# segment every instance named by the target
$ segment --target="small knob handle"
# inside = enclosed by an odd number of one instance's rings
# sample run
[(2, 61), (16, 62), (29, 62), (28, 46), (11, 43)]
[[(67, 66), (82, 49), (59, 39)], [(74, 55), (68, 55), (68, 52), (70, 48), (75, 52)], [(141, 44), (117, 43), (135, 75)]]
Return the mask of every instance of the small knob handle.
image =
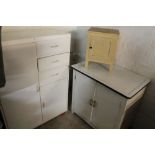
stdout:
[(91, 106), (93, 106), (93, 99), (90, 99), (89, 104)]
[(96, 107), (97, 102), (94, 100), (93, 103), (93, 105), (91, 106)]
[(58, 60), (54, 60), (56, 61), (52, 61), (51, 63), (56, 63), (60, 61)]
[(92, 46), (90, 46), (89, 49), (92, 49)]
[(90, 106), (95, 107), (96, 107), (97, 102), (95, 100), (91, 99), (90, 98), (89, 104)]
[(58, 45), (52, 45), (49, 47), (54, 48), (58, 47)]

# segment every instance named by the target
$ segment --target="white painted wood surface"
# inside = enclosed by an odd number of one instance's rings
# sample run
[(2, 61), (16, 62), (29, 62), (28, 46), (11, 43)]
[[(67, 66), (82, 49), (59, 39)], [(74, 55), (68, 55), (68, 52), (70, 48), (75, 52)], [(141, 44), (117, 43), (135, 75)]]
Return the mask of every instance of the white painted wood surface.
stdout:
[(41, 100), (42, 106), (43, 118), (43, 122), (45, 122), (67, 111), (68, 107), (68, 91), (69, 73), (70, 45), (70, 34), (65, 34), (63, 35), (57, 35), (45, 37), (38, 38), (37, 47), (38, 67), (39, 73), (40, 93)]
[(65, 54), (61, 54), (52, 56), (46, 57), (39, 59), (38, 58), (38, 63), (39, 71), (43, 71), (55, 68), (56, 67), (64, 66), (64, 67), (69, 65), (70, 53), (63, 53)]
[(8, 93), (27, 87), (36, 83), (38, 83), (38, 74), (37, 67), (36, 52), (36, 48), (34, 43), (25, 43), (27, 44), (22, 44), (7, 46), (3, 46), (3, 47), (4, 67), (6, 79), (6, 85), (5, 87), (0, 89), (0, 94), (1, 96)]
[(22, 128), (20, 129), (29, 128), (34, 128), (41, 124), (42, 122), (42, 117), (40, 99), (39, 92), (37, 92), (36, 85), (32, 85), (32, 86), (22, 89), (18, 90), (6, 95), (1, 97), (1, 101), (2, 107), (6, 121), (8, 128), (15, 129), (13, 128), (17, 129)]
[(42, 86), (61, 79), (69, 78), (69, 70), (67, 65), (67, 67), (63, 66), (65, 67), (60, 66), (60, 67), (53, 68), (49, 70), (41, 71), (39, 72), (39, 76), (40, 86)]
[(39, 41), (41, 41), (49, 39), (53, 37), (58, 37), (56, 36), (65, 34), (66, 35), (70, 31), (65, 31), (58, 29), (46, 28), (42, 29), (38, 28), (39, 29), (24, 29), (17, 31), (19, 30), (13, 31), (9, 31), (7, 32), (2, 30), (2, 39), (3, 43), (6, 43), (7, 44), (11, 42), (13, 43), (14, 42), (15, 44), (16, 40), (17, 40), (21, 41), (31, 39), (33, 38), (34, 42)]
[(71, 37), (70, 34), (66, 34), (64, 35), (57, 35), (48, 37), (44, 37), (36, 38), (35, 39), (37, 42), (37, 54), (38, 58), (45, 57), (58, 54), (69, 52), (68, 53), (70, 52), (70, 41)]
[(143, 96), (146, 89), (146, 88), (145, 86), (142, 90), (130, 99), (128, 99), (126, 105), (126, 109), (125, 110), (129, 109), (129, 108), (141, 98), (143, 97), (141, 96)]
[(130, 98), (133, 96), (150, 82), (150, 79), (126, 69), (119, 66), (115, 66), (112, 72), (110, 72), (101, 65), (102, 64), (90, 63), (88, 69), (84, 67), (84, 63), (80, 63), (78, 64), (72, 66), (72, 67), (79, 71), (84, 73), (85, 74), (98, 81), (116, 91), (119, 93), (120, 93), (128, 98)]
[(59, 80), (52, 83), (47, 83), (49, 84), (40, 87), (41, 95), (41, 100), (43, 108), (43, 122), (45, 122), (67, 111), (68, 107), (68, 79), (62, 79), (64, 80)]
[(110, 129), (115, 128), (119, 128), (120, 120), (121, 120), (120, 115), (121, 113), (121, 117), (122, 117), (124, 109), (125, 109), (125, 105), (126, 99), (120, 95), (113, 91), (112, 91), (104, 86), (98, 83), (96, 85), (96, 91), (94, 99), (95, 103), (95, 107), (93, 109), (92, 114), (93, 112), (91, 123), (97, 128), (104, 128)]

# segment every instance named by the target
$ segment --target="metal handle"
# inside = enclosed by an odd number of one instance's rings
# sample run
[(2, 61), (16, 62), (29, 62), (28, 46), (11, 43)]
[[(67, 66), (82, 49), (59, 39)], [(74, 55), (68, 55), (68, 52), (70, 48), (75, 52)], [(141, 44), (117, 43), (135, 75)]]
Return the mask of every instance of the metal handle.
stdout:
[(52, 45), (49, 47), (54, 48), (58, 47), (58, 45)]
[(95, 107), (96, 107), (97, 102), (95, 100), (91, 99), (90, 98), (89, 104), (90, 106)]
[(52, 61), (51, 63), (56, 63), (60, 61), (58, 60), (54, 60), (56, 61)]
[(90, 99), (89, 104), (91, 107), (93, 104), (93, 99)]
[(93, 105), (91, 106), (96, 107), (97, 102), (94, 100), (93, 103)]

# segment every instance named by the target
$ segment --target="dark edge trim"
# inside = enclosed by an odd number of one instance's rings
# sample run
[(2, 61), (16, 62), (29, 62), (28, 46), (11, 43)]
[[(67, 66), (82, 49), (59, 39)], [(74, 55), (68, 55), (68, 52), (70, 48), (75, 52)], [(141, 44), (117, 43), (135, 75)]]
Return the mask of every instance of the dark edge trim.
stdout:
[[(146, 87), (146, 85), (143, 87), (136, 93), (130, 97), (126, 96), (123, 94), (119, 92), (114, 89), (113, 89), (110, 87), (104, 84), (97, 80), (86, 74), (71, 66), (71, 68), (72, 68), (77, 71), (84, 75), (85, 75), (90, 78), (99, 83), (102, 85), (103, 85), (111, 90), (112, 90), (122, 96), (128, 99), (131, 99), (132, 98), (137, 94), (144, 88)], [(150, 83), (149, 81), (148, 85)]]

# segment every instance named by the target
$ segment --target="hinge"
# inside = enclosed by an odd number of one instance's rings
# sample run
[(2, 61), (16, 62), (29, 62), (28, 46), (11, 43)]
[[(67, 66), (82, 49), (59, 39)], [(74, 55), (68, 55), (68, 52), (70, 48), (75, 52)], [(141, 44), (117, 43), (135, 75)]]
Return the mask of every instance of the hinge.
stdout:
[(45, 102), (42, 103), (43, 109), (45, 106)]
[(75, 75), (75, 80), (76, 78), (76, 73)]

